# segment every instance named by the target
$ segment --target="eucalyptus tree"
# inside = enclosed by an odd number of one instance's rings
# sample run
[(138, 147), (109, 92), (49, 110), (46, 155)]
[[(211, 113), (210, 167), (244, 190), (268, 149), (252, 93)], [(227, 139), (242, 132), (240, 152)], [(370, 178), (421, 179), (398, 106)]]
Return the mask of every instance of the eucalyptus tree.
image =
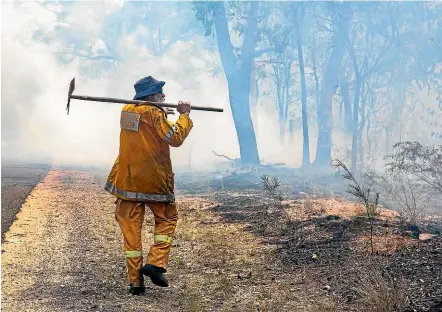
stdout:
[(328, 29), (331, 34), (330, 39), (330, 48), (321, 78), (320, 88), (320, 99), (317, 112), (318, 132), (317, 147), (316, 152), (315, 165), (319, 167), (328, 167), (331, 161), (332, 139), (333, 118), (332, 109), (332, 104), (333, 96), (337, 89), (338, 80), (342, 66), (342, 62), (345, 52), (345, 39), (349, 25), (349, 9), (347, 3), (325, 3), (325, 11), (326, 15), (322, 17), (325, 21), (324, 27)]
[(310, 159), (307, 102), (307, 84), (305, 70), (303, 38), (311, 31), (304, 22), (305, 8), (308, 4), (301, 2), (293, 2), (291, 3), (279, 3), (278, 8), (281, 12), (277, 23), (272, 25), (268, 24), (268, 41), (275, 49), (274, 59), (271, 61), (274, 73), (276, 86), (281, 138), (284, 137), (289, 109), (290, 104), (300, 102), (303, 138), (303, 148), (302, 167), (308, 166)]
[(263, 64), (263, 69), (267, 72), (266, 77), (271, 80), (275, 87), (275, 98), (276, 108), (278, 113), (279, 129), (281, 144), (284, 144), (284, 140), (286, 136), (287, 128), (287, 122), (289, 114), (289, 107), (293, 102), (293, 88), (295, 76), (293, 72), (293, 68), (295, 60), (295, 54), (291, 43), (293, 40), (293, 24), (290, 17), (284, 13), (290, 8), (291, 3), (284, 3), (278, 2), (273, 4), (267, 11), (268, 16), (266, 25), (262, 27), (262, 38), (271, 46), (275, 48), (274, 53), (268, 55), (264, 59), (260, 60), (260, 64)]
[(206, 30), (206, 36), (216, 36), (219, 53), (228, 85), (230, 104), (240, 149), (241, 161), (242, 165), (256, 165), (260, 163), (255, 132), (250, 111), (250, 84), (253, 68), (253, 62), (255, 58), (270, 50), (266, 48), (262, 49), (256, 49), (260, 36), (260, 30), (265, 19), (260, 13), (261, 2), (194, 2), (195, 13), (198, 20), (202, 22)]
[(307, 92), (305, 72), (304, 58), (303, 47), (303, 29), (305, 29), (304, 17), (305, 13), (305, 5), (303, 2), (294, 4), (291, 11), (293, 18), (295, 22), (295, 38), (298, 61), (299, 70), (300, 76), (302, 112), (303, 145), (302, 167), (306, 167), (310, 162), (309, 131), (308, 122), (307, 99)]

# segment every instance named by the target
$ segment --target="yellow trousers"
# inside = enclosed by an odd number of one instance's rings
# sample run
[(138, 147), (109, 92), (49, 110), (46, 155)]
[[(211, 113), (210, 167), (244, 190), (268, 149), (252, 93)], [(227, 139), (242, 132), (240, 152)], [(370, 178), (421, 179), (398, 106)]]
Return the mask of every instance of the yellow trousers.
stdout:
[(132, 283), (135, 287), (143, 284), (143, 278), (140, 274), (141, 267), (143, 266), (143, 260), (141, 234), (145, 211), (145, 206), (148, 206), (154, 215), (155, 219), (154, 239), (154, 243), (150, 248), (149, 252), (146, 258), (146, 263), (161, 267), (166, 271), (173, 238), (175, 231), (178, 217), (176, 203), (167, 204), (161, 203), (128, 201), (120, 199), (116, 200), (116, 208), (115, 215), (123, 234), (128, 276), (128, 284)]

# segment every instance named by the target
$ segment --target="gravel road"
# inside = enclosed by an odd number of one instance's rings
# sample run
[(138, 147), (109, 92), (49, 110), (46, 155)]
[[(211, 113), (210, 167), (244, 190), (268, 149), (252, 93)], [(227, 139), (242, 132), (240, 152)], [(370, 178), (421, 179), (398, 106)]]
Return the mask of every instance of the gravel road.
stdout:
[[(213, 205), (202, 199), (188, 197), (179, 199), (180, 217), (169, 269), (167, 274), (172, 286), (164, 289), (148, 282), (145, 296), (133, 297), (127, 294), (125, 264), (122, 235), (114, 216), (114, 197), (102, 189), (101, 176), (88, 173), (65, 170), (51, 170), (42, 182), (34, 188), (5, 237), (2, 247), (2, 311), (37, 311), (41, 312), (92, 311), (147, 311), (152, 312), (175, 311), (185, 312), (196, 311), (256, 311), (255, 306), (261, 311), (278, 311), (259, 308), (269, 303), (268, 297), (258, 298), (259, 294), (268, 294), (271, 286), (273, 296), (280, 299), (277, 304), (284, 311), (312, 312), (308, 309), (295, 309), (295, 307), (306, 306), (297, 290), (282, 296), (279, 289), (273, 289), (272, 278), (274, 274), (262, 259), (263, 254), (272, 254), (273, 246), (261, 246), (261, 241), (245, 231), (245, 227), (232, 224), (221, 224), (219, 216), (210, 211)], [(146, 214), (143, 241), (146, 250), (153, 240), (152, 229), (154, 222), (151, 214)], [(239, 235), (241, 236), (241, 244), (232, 245)], [(296, 274), (291, 274), (287, 284), (297, 278)], [(241, 279), (239, 274), (249, 276)], [(255, 271), (252, 277), (250, 268)]]

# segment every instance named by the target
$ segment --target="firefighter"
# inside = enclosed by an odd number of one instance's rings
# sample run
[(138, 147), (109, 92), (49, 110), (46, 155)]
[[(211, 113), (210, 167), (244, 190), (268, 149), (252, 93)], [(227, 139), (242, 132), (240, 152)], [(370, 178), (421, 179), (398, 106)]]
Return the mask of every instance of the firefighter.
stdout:
[[(181, 114), (175, 124), (167, 120), (167, 113), (160, 106), (127, 104), (122, 108), (120, 123), (120, 141), (119, 154), (108, 177), (105, 188), (109, 192), (117, 197), (115, 215), (123, 234), (127, 269), (129, 293), (133, 295), (139, 295), (145, 292), (143, 275), (148, 276), (155, 285), (167, 287), (169, 282), (164, 275), (166, 271), (169, 257), (178, 217), (174, 194), (174, 174), (172, 170), (169, 146), (178, 147), (182, 145), (193, 126), (192, 121), (189, 116), (191, 108), (190, 103), (179, 101), (177, 111)], [(151, 75), (136, 82), (134, 86), (136, 93), (134, 100), (144, 100), (154, 102), (164, 102), (165, 96), (163, 89), (165, 82), (156, 80)], [(154, 242), (145, 259), (145, 263), (143, 267), (143, 258), (141, 234), (145, 211), (148, 207), (155, 217)]]

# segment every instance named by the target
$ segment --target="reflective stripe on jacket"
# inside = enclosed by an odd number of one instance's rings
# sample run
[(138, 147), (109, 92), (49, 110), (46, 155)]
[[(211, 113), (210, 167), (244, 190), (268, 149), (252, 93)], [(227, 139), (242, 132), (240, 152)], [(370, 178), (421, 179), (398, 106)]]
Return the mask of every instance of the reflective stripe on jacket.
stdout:
[(128, 104), (122, 108), (120, 124), (121, 129), (119, 154), (108, 177), (105, 189), (117, 197), (126, 200), (160, 202), (174, 202), (174, 176), (171, 163), (169, 146), (178, 147), (183, 143), (194, 125), (187, 114), (181, 114), (175, 124), (167, 120), (167, 115), (161, 108), (153, 106)]

